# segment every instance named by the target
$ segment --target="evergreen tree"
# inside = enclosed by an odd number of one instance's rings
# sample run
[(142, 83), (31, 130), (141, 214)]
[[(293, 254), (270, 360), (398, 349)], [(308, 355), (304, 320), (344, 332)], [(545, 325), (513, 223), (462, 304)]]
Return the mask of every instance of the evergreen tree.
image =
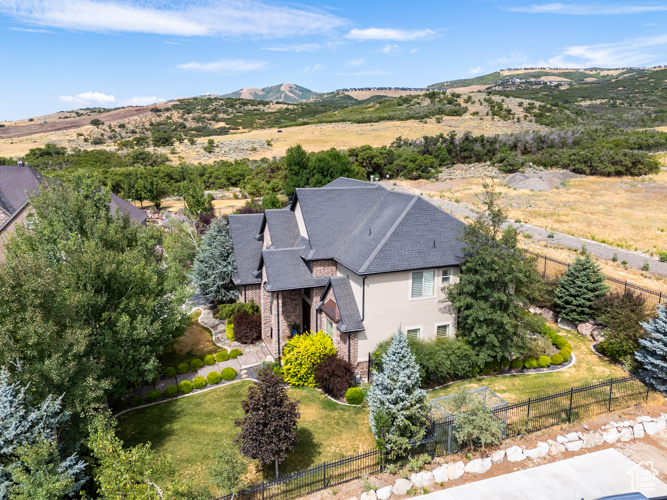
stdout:
[(465, 340), (474, 350), (482, 364), (505, 357), (512, 357), (524, 350), (530, 325), (522, 305), (528, 304), (528, 293), (539, 279), (533, 259), (525, 256), (518, 246), (516, 228), (501, 229), (507, 218), (497, 203), (499, 195), (486, 185), (482, 201), (486, 208), (472, 223), (465, 228), (462, 235), (464, 258), (458, 282), (442, 288), (447, 297), (443, 302), (450, 301), (457, 314), (457, 336)]
[(598, 265), (587, 255), (583, 259), (578, 257), (559, 280), (559, 284), (555, 292), (555, 305), (560, 316), (576, 324), (584, 322), (593, 317), (594, 310), (593, 306), (595, 302), (605, 296), (609, 289), (604, 283), (605, 279)]
[(232, 280), (237, 271), (232, 241), (227, 221), (223, 218), (216, 218), (211, 223), (201, 242), (199, 249), (196, 255), (192, 270), (192, 278), (202, 294), (210, 299), (226, 302), (234, 302), (238, 297), (238, 291)]
[(639, 339), (639, 343), (642, 349), (635, 354), (637, 361), (641, 363), (643, 367), (640, 374), (650, 386), (663, 393), (667, 393), (667, 307), (660, 305), (658, 307), (658, 315), (647, 322), (642, 324), (647, 333), (643, 338)]
[(242, 428), (234, 442), (239, 444), (241, 453), (248, 458), (258, 460), (264, 464), (275, 463), (276, 479), (279, 473), (278, 469), (279, 465), (295, 447), (298, 442), (296, 430), (300, 416), (298, 409), (298, 402), (290, 400), (281, 379), (273, 373), (271, 368), (267, 367), (258, 373), (258, 382), (249, 388), (247, 397), (241, 404), (246, 417), (235, 420), (235, 426)]
[(407, 339), (400, 328), (392, 339), (389, 349), (382, 357), (382, 371), (374, 373), (372, 384), (368, 392), (369, 420), (378, 444), (386, 451), (388, 458), (393, 459), (403, 455), (410, 450), (410, 441), (421, 439), (425, 433), (425, 419), (429, 408), (425, 391), (420, 388), (421, 380), (419, 369), (414, 356), (409, 348)]

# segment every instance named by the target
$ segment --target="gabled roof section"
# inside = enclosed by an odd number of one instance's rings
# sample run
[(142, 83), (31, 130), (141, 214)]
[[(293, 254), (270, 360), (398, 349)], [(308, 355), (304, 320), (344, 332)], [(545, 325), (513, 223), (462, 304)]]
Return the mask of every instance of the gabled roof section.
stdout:
[(264, 221), (264, 214), (247, 214), (241, 215), (230, 214), (228, 218), (233, 244), (237, 268), (237, 274), (234, 279), (236, 285), (244, 285), (261, 283), (261, 277), (255, 277), (254, 273), (257, 269), (260, 262), (262, 250), (263, 240), (257, 238)]
[(328, 284), (320, 297), (323, 301), (330, 287), (333, 291), (337, 307), (340, 317), (340, 321), (337, 325), (337, 329), (342, 333), (349, 333), (364, 330), (364, 326), (362, 321), (349, 279), (342, 276), (330, 277)]
[(275, 209), (273, 210), (266, 210), (264, 213), (271, 237), (271, 248), (281, 249), (284, 248), (293, 248), (299, 245), (300, 238), (301, 238), (295, 213), (288, 209)]
[(110, 210), (112, 215), (115, 214), (117, 209), (121, 210), (121, 212), (127, 213), (131, 219), (139, 223), (144, 223), (147, 218), (147, 213), (134, 205), (113, 193), (111, 193), (111, 201), (109, 205)]
[(43, 175), (28, 166), (15, 166), (0, 166), (0, 205), (6, 213), (11, 214), (18, 210), (25, 202), (28, 198), (28, 194), (38, 191)]
[(359, 187), (368, 187), (373, 185), (367, 181), (343, 177), (340, 177), (322, 187), (327, 188), (336, 188)]
[(262, 256), (267, 276), (267, 283), (264, 288), (270, 292), (316, 287), (325, 285), (330, 277), (313, 277), (312, 272), (307, 264), (301, 257), (302, 247), (279, 249), (266, 249), (262, 251)]

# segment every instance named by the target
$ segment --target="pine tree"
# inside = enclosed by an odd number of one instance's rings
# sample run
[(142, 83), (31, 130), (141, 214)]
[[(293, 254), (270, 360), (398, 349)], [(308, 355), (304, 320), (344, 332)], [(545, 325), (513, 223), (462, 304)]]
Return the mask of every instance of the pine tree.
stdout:
[(216, 218), (211, 223), (202, 240), (193, 265), (192, 278), (202, 294), (210, 299), (226, 302), (232, 302), (238, 299), (238, 291), (232, 280), (237, 270), (232, 241), (228, 224), (223, 218)]
[(667, 307), (660, 305), (658, 307), (658, 316), (642, 324), (647, 333), (643, 338), (639, 339), (639, 343), (642, 347), (641, 351), (635, 353), (636, 359), (644, 366), (639, 375), (643, 376), (648, 384), (660, 392), (667, 393)]
[(578, 257), (559, 280), (559, 284), (555, 292), (555, 303), (558, 313), (564, 318), (576, 324), (584, 322), (593, 317), (593, 304), (607, 293), (609, 289), (604, 283), (605, 278), (597, 264), (587, 255), (583, 259)]
[(258, 382), (249, 388), (247, 397), (241, 404), (246, 417), (236, 420), (234, 425), (242, 428), (234, 442), (239, 444), (241, 453), (248, 458), (258, 460), (264, 464), (275, 463), (276, 479), (278, 475), (278, 466), (295, 447), (298, 442), (296, 430), (300, 416), (297, 401), (290, 400), (281, 379), (273, 373), (272, 369), (267, 367), (258, 373)]
[(421, 378), (413, 353), (409, 350), (407, 338), (400, 329), (393, 338), (389, 348), (382, 358), (382, 371), (373, 373), (373, 381), (368, 393), (369, 419), (373, 432), (380, 447), (385, 449), (389, 460), (404, 455), (410, 448), (410, 441), (421, 439), (425, 433), (425, 421), (428, 410), (427, 393), (420, 388)]

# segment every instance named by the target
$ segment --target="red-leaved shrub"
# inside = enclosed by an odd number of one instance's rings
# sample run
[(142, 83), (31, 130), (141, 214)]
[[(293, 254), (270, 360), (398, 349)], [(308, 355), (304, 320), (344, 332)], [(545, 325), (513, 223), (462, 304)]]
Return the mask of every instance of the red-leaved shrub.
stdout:
[(343, 398), (348, 388), (351, 386), (354, 379), (354, 367), (347, 361), (334, 355), (332, 355), (321, 362), (315, 369), (315, 379), (319, 386), (326, 394), (339, 399)]
[(252, 315), (244, 311), (240, 311), (233, 316), (234, 334), (235, 341), (245, 344), (251, 344), (257, 341), (261, 338), (261, 315)]

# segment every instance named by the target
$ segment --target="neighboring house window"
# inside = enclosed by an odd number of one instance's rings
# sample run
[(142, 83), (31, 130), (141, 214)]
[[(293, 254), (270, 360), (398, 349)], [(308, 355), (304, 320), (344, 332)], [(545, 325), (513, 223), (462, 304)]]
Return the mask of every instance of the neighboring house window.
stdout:
[(434, 285), (435, 271), (432, 270), (428, 271), (420, 271), (412, 273), (412, 279), (411, 296), (412, 298), (433, 296), (434, 291)]
[(36, 219), (37, 218), (33, 215), (28, 215), (27, 218), (27, 228), (29, 229), (33, 229), (35, 225)]
[(441, 325), (437, 325), (436, 330), (436, 337), (439, 338), (445, 338), (450, 336), (451, 325), (449, 324), (443, 324)]
[(409, 338), (419, 339), (420, 338), (421, 328), (415, 328), (411, 329), (407, 329), (406, 332), (406, 336)]
[(327, 318), (326, 323), (326, 333), (331, 337), (333, 337), (333, 324)]
[(451, 269), (442, 269), (441, 274), (441, 284), (443, 285), (447, 285), (451, 283)]

